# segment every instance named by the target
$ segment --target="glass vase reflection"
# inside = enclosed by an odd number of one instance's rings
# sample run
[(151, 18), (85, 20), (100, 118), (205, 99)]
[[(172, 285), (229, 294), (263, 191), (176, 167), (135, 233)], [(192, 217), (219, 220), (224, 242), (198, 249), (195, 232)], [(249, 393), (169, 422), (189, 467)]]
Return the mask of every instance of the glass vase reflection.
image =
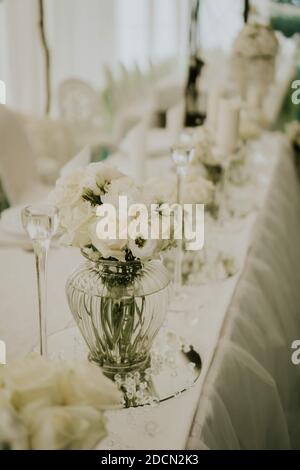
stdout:
[(66, 290), (69, 305), (76, 322), (90, 350), (89, 358), (103, 368), (103, 373), (112, 378), (117, 374), (123, 375), (129, 372), (143, 370), (150, 366), (150, 350), (154, 340), (165, 319), (169, 298), (169, 281), (168, 272), (160, 261), (155, 260), (144, 263), (138, 261), (124, 262), (105, 260), (94, 262), (89, 260), (81, 266), (68, 280)]

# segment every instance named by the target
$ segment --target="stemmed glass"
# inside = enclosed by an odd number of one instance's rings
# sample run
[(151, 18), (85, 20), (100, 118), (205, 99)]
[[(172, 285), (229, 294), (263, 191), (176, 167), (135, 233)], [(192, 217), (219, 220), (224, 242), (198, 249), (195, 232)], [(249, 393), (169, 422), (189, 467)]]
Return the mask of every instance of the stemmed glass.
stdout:
[(47, 259), (50, 242), (58, 227), (59, 216), (57, 207), (49, 205), (37, 205), (26, 206), (22, 211), (22, 223), (24, 228), (32, 242), (35, 255), (36, 263), (37, 282), (38, 294), (39, 326), (39, 349), (42, 356), (47, 357), (47, 328), (46, 321), (47, 299)]
[(175, 166), (177, 179), (177, 203), (180, 205), (182, 213), (182, 228), (181, 232), (182, 236), (177, 241), (177, 245), (175, 261), (174, 280), (174, 298), (171, 306), (171, 310), (181, 311), (187, 309), (186, 297), (183, 291), (182, 273), (183, 255), (184, 257), (183, 248), (184, 226), (184, 215), (183, 206), (184, 202), (183, 197), (183, 191), (184, 181), (187, 175), (190, 163), (193, 158), (194, 152), (194, 148), (191, 141), (188, 139), (181, 139), (181, 143), (172, 147), (171, 151), (172, 153), (172, 159)]

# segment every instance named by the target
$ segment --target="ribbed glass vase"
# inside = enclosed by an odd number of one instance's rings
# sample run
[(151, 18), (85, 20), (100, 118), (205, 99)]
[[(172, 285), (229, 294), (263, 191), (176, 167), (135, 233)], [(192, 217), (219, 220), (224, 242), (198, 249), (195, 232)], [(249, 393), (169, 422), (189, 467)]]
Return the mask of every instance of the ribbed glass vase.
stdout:
[(105, 374), (112, 378), (115, 374), (123, 374), (136, 370), (142, 370), (150, 365), (150, 349), (155, 338), (165, 319), (169, 298), (169, 278), (168, 273), (161, 262), (156, 260), (145, 263), (137, 261), (123, 262), (103, 260), (99, 262), (88, 261), (79, 267), (68, 280), (66, 290), (69, 306), (77, 324), (90, 350), (90, 359), (101, 366)]

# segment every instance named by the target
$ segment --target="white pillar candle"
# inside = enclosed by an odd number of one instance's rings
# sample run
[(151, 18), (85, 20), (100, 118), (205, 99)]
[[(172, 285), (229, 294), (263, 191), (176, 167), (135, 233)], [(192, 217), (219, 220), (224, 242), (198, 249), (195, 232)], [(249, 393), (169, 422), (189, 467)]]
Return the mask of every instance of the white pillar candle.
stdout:
[(216, 141), (216, 145), (219, 150), (223, 153), (228, 153), (232, 152), (236, 149), (238, 142), (239, 138), (240, 118), (240, 108), (236, 102), (231, 99), (227, 98), (223, 98), (220, 100), (217, 126)]
[(224, 97), (224, 93), (225, 93), (223, 88), (220, 84), (216, 85), (216, 84), (209, 90), (208, 94), (207, 105), (207, 118), (206, 123), (208, 127), (211, 131), (215, 133), (216, 129), (219, 109), (220, 100)]

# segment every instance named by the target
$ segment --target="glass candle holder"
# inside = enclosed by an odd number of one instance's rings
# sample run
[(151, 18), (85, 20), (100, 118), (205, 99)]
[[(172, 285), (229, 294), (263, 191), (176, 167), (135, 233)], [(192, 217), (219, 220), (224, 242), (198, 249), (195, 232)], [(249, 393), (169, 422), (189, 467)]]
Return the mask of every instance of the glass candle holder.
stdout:
[(47, 357), (47, 325), (46, 321), (47, 313), (47, 258), (51, 240), (57, 230), (59, 219), (58, 209), (54, 206), (37, 204), (25, 207), (22, 211), (22, 223), (24, 228), (32, 242), (35, 255), (37, 280), (38, 300), (39, 326), (39, 349), (42, 356)]

